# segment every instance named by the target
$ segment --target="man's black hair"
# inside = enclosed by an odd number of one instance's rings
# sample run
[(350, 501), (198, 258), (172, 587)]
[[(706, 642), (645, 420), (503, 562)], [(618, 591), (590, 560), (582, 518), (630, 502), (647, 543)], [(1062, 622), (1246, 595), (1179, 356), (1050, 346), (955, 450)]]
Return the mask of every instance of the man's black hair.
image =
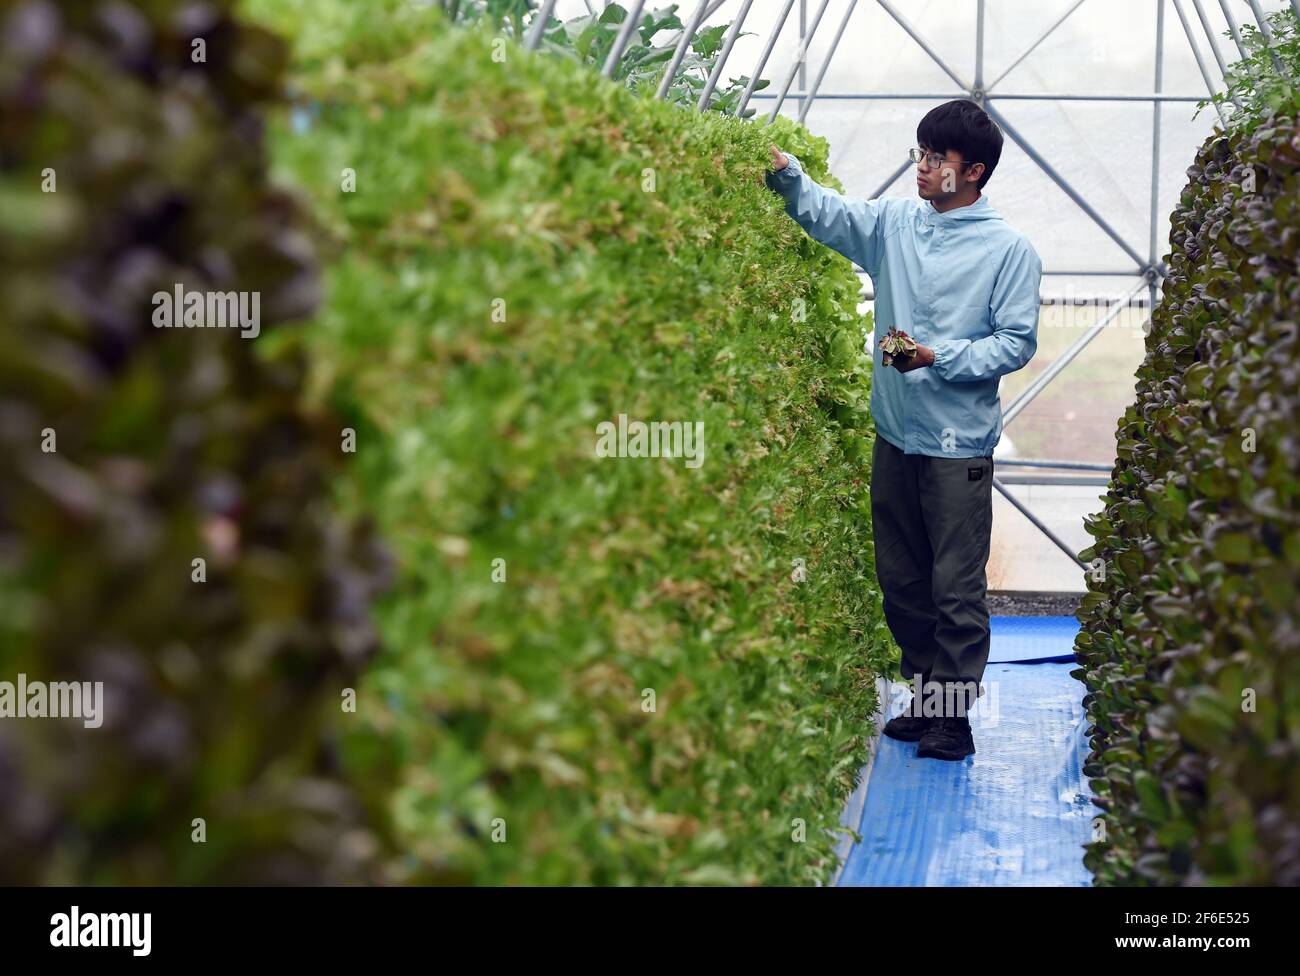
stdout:
[(968, 99), (958, 99), (939, 105), (926, 114), (917, 128), (918, 146), (943, 154), (951, 150), (959, 151), (964, 162), (984, 162), (984, 171), (977, 183), (978, 189), (982, 190), (997, 166), (1003, 145), (1003, 136), (997, 125), (979, 105)]

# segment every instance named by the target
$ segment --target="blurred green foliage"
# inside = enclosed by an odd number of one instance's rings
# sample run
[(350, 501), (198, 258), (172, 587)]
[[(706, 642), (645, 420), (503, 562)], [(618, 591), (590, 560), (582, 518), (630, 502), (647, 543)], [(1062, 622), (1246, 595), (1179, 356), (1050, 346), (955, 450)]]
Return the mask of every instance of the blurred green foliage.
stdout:
[(1300, 129), (1293, 114), (1264, 117), (1252, 133), (1215, 134), (1201, 147), (1172, 220), (1170, 269), (1137, 375), (1137, 399), (1119, 421), (1116, 465), (1102, 514), (1087, 523), (1096, 543), (1081, 556), (1102, 561), (1104, 581), (1090, 573), (1076, 648), (1093, 733), (1087, 772), (1103, 809), (1106, 837), (1088, 847), (1085, 860), (1101, 885), (1300, 884), (1300, 441), (1300, 340), (1297, 323), (1300, 309)]
[[(382, 841), (367, 824), (383, 822), (339, 777), (336, 742), (343, 693), (377, 645), (367, 606), (385, 567), (369, 531), (330, 515), (329, 484), (341, 462), (339, 422), (300, 405), (306, 366), (284, 321), (311, 312), (319, 292), (311, 242), (296, 203), (267, 183), (259, 113), (280, 91), (286, 49), (267, 31), (238, 22), (225, 2), (2, 2), (0, 10), (0, 518), (0, 681), (104, 681), (103, 727), (88, 730), (79, 719), (0, 719), (0, 880), (33, 883), (343, 882), (377, 879)], [(263, 334), (250, 342), (233, 330), (153, 328), (151, 295), (179, 282), (192, 289), (259, 291)], [(206, 821), (206, 843), (192, 842), (193, 819)], [(194, 558), (206, 559), (206, 582), (194, 582)]]
[[(391, 802), (410, 876), (473, 883), (804, 883), (829, 879), (839, 813), (863, 763), (877, 676), (892, 665), (880, 610), (869, 530), (869, 360), (851, 264), (807, 238), (762, 184), (771, 140), (796, 153), (824, 181), (827, 145), (784, 119), (770, 129), (637, 96), (579, 64), (510, 47), (498, 63), (487, 31), (448, 31), (440, 13), (389, 0), (366, 5), (258, 0), (249, 9), (296, 41), (298, 108), (274, 141), (279, 162), (315, 199), (333, 255), (324, 307), (311, 333), (316, 388), (358, 428), (358, 449), (343, 494), (353, 511), (373, 511), (399, 554), (399, 583), (380, 613), (385, 652), (363, 687), (364, 749), (390, 748), (402, 780)], [(597, 424), (630, 420), (705, 423), (705, 461), (695, 470), (678, 459), (596, 457)]]

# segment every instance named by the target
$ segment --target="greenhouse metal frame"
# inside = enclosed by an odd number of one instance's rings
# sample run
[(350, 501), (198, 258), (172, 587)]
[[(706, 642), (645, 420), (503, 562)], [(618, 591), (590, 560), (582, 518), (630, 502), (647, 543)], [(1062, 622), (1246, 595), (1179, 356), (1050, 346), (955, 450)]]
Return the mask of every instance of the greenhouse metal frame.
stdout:
[[(785, 0), (742, 94), (737, 113), (743, 114), (752, 99), (775, 99), (764, 123), (775, 120), (788, 98), (798, 102), (798, 121), (803, 123), (817, 98), (859, 101), (887, 99), (935, 101), (966, 97), (981, 105), (1015, 143), (1084, 213), (1134, 261), (1134, 268), (1109, 270), (1045, 269), (1044, 275), (1131, 277), (1138, 280), (1121, 300), (1104, 299), (1107, 311), (1003, 410), (1003, 424), (1009, 424), (1144, 290), (1148, 293), (1148, 321), (1166, 270), (1158, 255), (1158, 199), (1161, 110), (1164, 102), (1200, 102), (1205, 96), (1167, 93), (1163, 89), (1166, 6), (1171, 4), (1210, 97), (1219, 91), (1197, 41), (1197, 30), (1187, 12), (1188, 3), (1221, 76), (1228, 68), (1204, 7), (1210, 0), (1155, 0), (1154, 87), (1150, 94), (1020, 93), (999, 91), (996, 87), (1087, 0), (1072, 0), (1064, 10), (1005, 70), (990, 82), (984, 76), (986, 0), (976, 0), (975, 73), (970, 80), (948, 63), (890, 0), (874, 0), (957, 86), (955, 92), (867, 92), (820, 94), (819, 89), (860, 0), (847, 0), (838, 28), (810, 86), (807, 82), (808, 50), (829, 8), (830, 0), (822, 0), (808, 22), (808, 0), (799, 0), (798, 43), (794, 60), (776, 94), (755, 94), (755, 86), (790, 18), (796, 0)], [(997, 100), (1094, 101), (1149, 102), (1152, 107), (1152, 148), (1149, 232), (1145, 257), (1010, 123), (994, 104)], [(1029, 469), (1028, 473), (996, 476), (992, 484), (1004, 498), (1073, 561), (1086, 569), (1076, 552), (1008, 489), (1007, 484), (1108, 485), (1109, 465), (1038, 459), (1013, 459), (1000, 463)], [(656, 97), (663, 98), (696, 30), (728, 0), (699, 0), (679, 40)], [(754, 2), (743, 0), (695, 108), (704, 112)], [(612, 77), (644, 8), (646, 0), (634, 0), (603, 66), (603, 74)], [(529, 50), (536, 47), (557, 0), (544, 0), (525, 42)], [(1241, 58), (1248, 56), (1238, 23), (1227, 0), (1217, 0)], [(1275, 43), (1259, 0), (1244, 0), (1265, 43), (1272, 49)], [(908, 158), (869, 197), (881, 196), (914, 164)], [(1033, 472), (1046, 469), (1070, 472), (1047, 480)], [(1226, 120), (1219, 102), (1212, 102), (1221, 122)], [(1289, 0), (1292, 9), (1300, 16), (1300, 0)], [(790, 92), (797, 78), (800, 90)], [(1285, 70), (1274, 55), (1277, 70)], [(591, 0), (583, 0), (593, 14)]]

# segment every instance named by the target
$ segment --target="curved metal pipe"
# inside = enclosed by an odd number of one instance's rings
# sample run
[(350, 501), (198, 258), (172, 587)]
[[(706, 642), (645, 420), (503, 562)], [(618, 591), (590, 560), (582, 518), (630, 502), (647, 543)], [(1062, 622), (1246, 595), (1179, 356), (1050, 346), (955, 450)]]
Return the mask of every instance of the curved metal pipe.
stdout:
[(544, 0), (542, 6), (538, 12), (535, 19), (531, 25), (525, 41), (525, 49), (531, 51), (536, 49), (545, 30), (545, 25), (549, 20), (556, 4), (556, 0)]
[(602, 73), (606, 78), (613, 78), (615, 69), (625, 50), (632, 32), (639, 22), (645, 0), (636, 0), (634, 7), (628, 13), (603, 66)]
[(798, 117), (798, 121), (802, 124), (813, 102), (817, 96), (818, 90), (831, 61), (839, 45), (848, 23), (856, 7), (858, 0), (851, 0), (841, 23), (807, 97), (803, 99)]
[(760, 58), (744, 91), (737, 109), (737, 117), (743, 117), (744, 111), (753, 94), (754, 89), (775, 45), (778, 36), (785, 23), (794, 4), (794, 0), (786, 0), (785, 5), (774, 26)]
[(717, 61), (712, 70), (696, 107), (697, 111), (702, 112), (706, 110), (712, 95), (720, 78), (723, 68), (738, 37), (744, 21), (754, 1), (746, 0), (736, 20), (732, 23)]
[(768, 124), (774, 121), (806, 56), (807, 49), (829, 4), (829, 0), (823, 0), (807, 33), (796, 52), (796, 57), (770, 115), (767, 120)]
[(664, 98), (668, 92), (689, 46), (701, 22), (707, 14), (709, 6), (709, 0), (700, 0), (693, 15), (683, 31), (682, 35), (677, 44), (672, 58), (654, 97), (660, 99)]

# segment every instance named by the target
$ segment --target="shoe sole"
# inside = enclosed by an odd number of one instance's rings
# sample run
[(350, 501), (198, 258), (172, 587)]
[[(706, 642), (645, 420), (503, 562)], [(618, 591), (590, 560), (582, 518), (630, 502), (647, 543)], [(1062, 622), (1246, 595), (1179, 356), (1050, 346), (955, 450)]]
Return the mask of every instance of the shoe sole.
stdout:
[(969, 756), (974, 755), (976, 750), (963, 751), (959, 753), (953, 753), (943, 752), (936, 750), (928, 750), (919, 748), (916, 755), (920, 758), (931, 758), (946, 761), (959, 761)]

